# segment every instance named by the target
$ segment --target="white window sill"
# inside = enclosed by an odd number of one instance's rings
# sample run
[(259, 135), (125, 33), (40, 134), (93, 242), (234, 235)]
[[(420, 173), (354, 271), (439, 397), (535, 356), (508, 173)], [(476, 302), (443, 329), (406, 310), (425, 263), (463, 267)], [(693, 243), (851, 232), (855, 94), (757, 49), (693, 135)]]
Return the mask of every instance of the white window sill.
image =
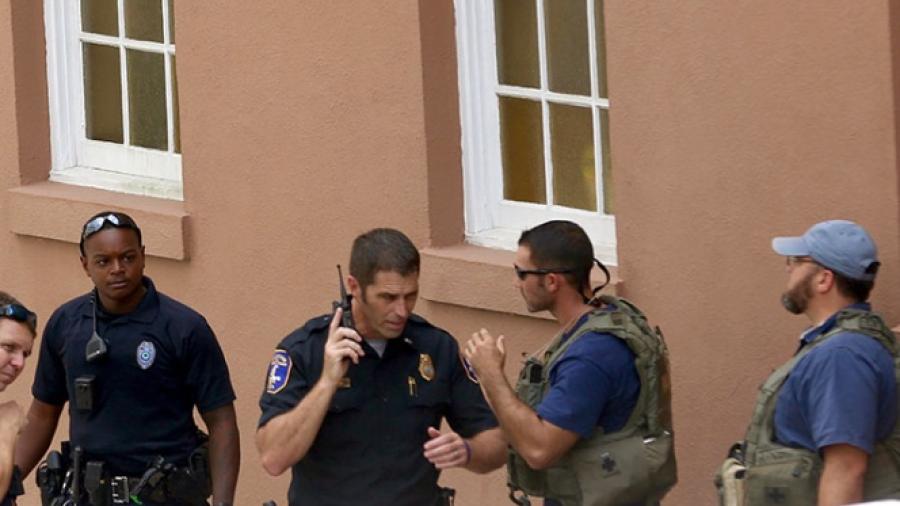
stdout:
[(116, 192), (163, 199), (182, 201), (183, 197), (182, 183), (176, 181), (146, 177), (89, 167), (76, 166), (52, 171), (49, 178), (52, 181), (69, 185), (83, 186)]

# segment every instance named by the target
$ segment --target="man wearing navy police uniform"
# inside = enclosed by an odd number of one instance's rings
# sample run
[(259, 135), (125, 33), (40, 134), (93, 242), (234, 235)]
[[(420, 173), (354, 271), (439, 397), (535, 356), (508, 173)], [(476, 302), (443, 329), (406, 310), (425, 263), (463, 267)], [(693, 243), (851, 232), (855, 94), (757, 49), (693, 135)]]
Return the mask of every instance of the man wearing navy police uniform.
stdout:
[[(71, 471), (73, 479), (62, 485), (53, 483), (53, 458), (37, 470), (43, 494), (85, 504), (206, 504), (210, 491), (215, 505), (231, 505), (239, 466), (239, 441), (233, 402), (235, 398), (224, 356), (210, 327), (200, 314), (156, 290), (154, 283), (143, 275), (145, 256), (139, 226), (125, 213), (107, 211), (90, 218), (83, 227), (80, 244), (82, 265), (95, 289), (62, 305), (50, 317), (42, 339), (28, 422), (16, 449), (16, 463), (27, 476), (47, 450), (67, 402), (70, 421), (68, 459), (60, 473)], [(193, 408), (197, 407), (209, 433), (208, 443), (193, 421)]]
[[(264, 469), (275, 476), (291, 467), (290, 506), (322, 506), (363, 504), (401, 506), (434, 506), (450, 504), (446, 492), (437, 486), (440, 469), (458, 466), (484, 473), (503, 464), (505, 443), (476, 382), (467, 375), (454, 338), (412, 313), (418, 294), (419, 252), (403, 233), (392, 229), (375, 229), (357, 237), (352, 248), (348, 284), (352, 299), (352, 325), (342, 326), (343, 310), (315, 318), (286, 337), (277, 348), (266, 376), (266, 387), (260, 399), (262, 413), (256, 438)], [(441, 434), (438, 430), (443, 417), (453, 430)]]

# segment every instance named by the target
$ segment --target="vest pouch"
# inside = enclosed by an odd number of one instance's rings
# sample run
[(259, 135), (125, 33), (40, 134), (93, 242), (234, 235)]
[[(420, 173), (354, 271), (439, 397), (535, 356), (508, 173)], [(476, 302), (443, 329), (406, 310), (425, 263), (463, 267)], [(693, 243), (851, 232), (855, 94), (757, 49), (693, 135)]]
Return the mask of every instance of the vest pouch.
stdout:
[(567, 465), (574, 470), (578, 481), (581, 485), (584, 506), (614, 506), (624, 504), (652, 504), (659, 500), (675, 482), (675, 467), (671, 435), (667, 433), (655, 438), (647, 438), (637, 435), (611, 440), (602, 437), (596, 444), (579, 448), (572, 452)]
[(575, 475), (561, 467), (554, 467), (541, 471), (535, 470), (529, 467), (526, 461), (510, 449), (508, 461), (508, 481), (511, 488), (522, 491), (531, 496), (542, 497), (549, 497), (555, 499), (564, 506), (579, 506), (579, 489)]
[(818, 458), (813, 454), (805, 450), (786, 448), (758, 451), (756, 464), (748, 467), (745, 474), (744, 487), (745, 504), (756, 506), (774, 505), (781, 506), (816, 506), (818, 485), (821, 470)]
[(516, 386), (516, 392), (519, 399), (529, 406), (534, 407), (538, 405), (544, 396), (544, 392), (548, 385), (542, 381), (543, 365), (540, 361), (532, 357), (526, 361)]
[(677, 482), (677, 471), (673, 435), (667, 431), (653, 438), (646, 438), (642, 439), (645, 461), (645, 466), (648, 471), (649, 481), (643, 487), (645, 494), (648, 489), (654, 491), (656, 501), (661, 500), (669, 490), (673, 488)]
[(869, 456), (869, 461), (865, 477), (864, 492), (864, 498), (868, 501), (879, 499), (900, 499), (900, 439), (893, 437), (876, 444), (873, 454)]

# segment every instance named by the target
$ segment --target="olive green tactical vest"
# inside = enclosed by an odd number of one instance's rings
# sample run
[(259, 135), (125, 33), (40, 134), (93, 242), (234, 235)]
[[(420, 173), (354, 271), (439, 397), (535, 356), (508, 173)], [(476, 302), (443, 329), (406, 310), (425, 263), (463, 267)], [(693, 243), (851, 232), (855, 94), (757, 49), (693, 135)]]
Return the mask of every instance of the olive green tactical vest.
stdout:
[[(849, 331), (866, 335), (875, 339), (887, 348), (894, 358), (895, 375), (900, 381), (900, 354), (893, 334), (879, 316), (867, 311), (855, 309), (844, 309), (837, 314), (834, 328), (816, 338), (770, 376), (761, 387), (751, 422), (746, 435), (744, 454), (745, 475), (743, 505), (814, 506), (817, 502), (818, 483), (823, 464), (817, 452), (783, 446), (774, 441), (774, 412), (779, 392), (793, 367), (810, 351), (836, 334)], [(865, 500), (900, 498), (900, 421), (886, 440), (877, 442), (869, 461), (864, 487)]]
[(527, 360), (519, 378), (516, 389), (519, 398), (534, 409), (550, 390), (549, 371), (571, 345), (588, 332), (608, 333), (622, 339), (636, 355), (635, 365), (642, 385), (635, 408), (623, 428), (617, 432), (605, 434), (599, 426), (591, 437), (579, 440), (553, 467), (540, 471), (531, 469), (523, 458), (511, 449), (508, 463), (509, 485), (512, 492), (556, 499), (565, 506), (611, 506), (625, 504), (656, 504), (677, 481), (671, 414), (671, 392), (667, 349), (659, 329), (651, 329), (641, 311), (626, 300), (609, 296), (600, 296), (598, 300), (607, 306), (593, 310), (587, 319), (566, 342), (560, 342), (562, 335), (556, 337), (541, 360), (533, 357)]

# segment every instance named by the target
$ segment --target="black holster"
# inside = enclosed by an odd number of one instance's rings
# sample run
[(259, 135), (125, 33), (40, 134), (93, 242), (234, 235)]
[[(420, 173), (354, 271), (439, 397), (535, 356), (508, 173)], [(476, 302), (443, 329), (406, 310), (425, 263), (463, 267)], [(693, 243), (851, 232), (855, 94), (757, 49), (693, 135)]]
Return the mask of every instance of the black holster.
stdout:
[(36, 483), (41, 492), (41, 502), (43, 506), (54, 506), (61, 504), (63, 493), (63, 487), (66, 474), (70, 467), (69, 456), (70, 458), (70, 451), (68, 442), (64, 442), (60, 451), (52, 451), (48, 454), (46, 459), (39, 465), (35, 474)]
[(455, 490), (450, 488), (442, 487), (439, 492), (440, 502), (440, 506), (453, 506), (455, 501)]

